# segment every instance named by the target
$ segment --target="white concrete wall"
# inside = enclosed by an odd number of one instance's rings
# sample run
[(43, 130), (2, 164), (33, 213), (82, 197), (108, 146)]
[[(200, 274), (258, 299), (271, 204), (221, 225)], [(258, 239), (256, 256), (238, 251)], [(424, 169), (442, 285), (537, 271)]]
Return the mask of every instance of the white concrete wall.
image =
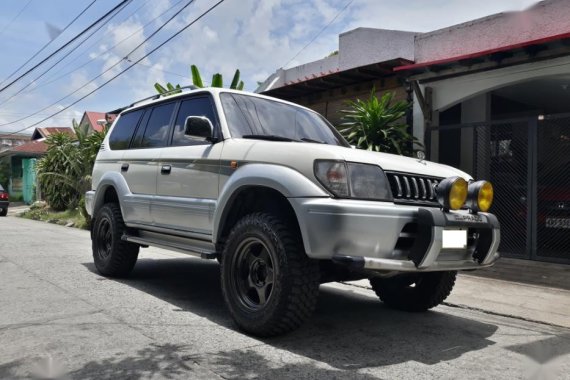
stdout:
[(454, 57), (478, 52), (529, 41), (570, 32), (570, 0), (546, 0), (523, 12), (507, 13), (501, 13), (436, 31), (416, 36), (415, 49), (415, 62), (419, 63)]
[(414, 61), (414, 42), (415, 32), (408, 32), (367, 28), (358, 28), (344, 33), (339, 36), (339, 68), (341, 71), (370, 64), (386, 61), (397, 58), (402, 58)]
[(303, 81), (329, 74), (339, 70), (339, 55), (334, 55), (323, 59), (287, 69), (283, 71), (284, 74), (283, 79), (284, 83), (288, 83), (295, 82), (299, 80)]

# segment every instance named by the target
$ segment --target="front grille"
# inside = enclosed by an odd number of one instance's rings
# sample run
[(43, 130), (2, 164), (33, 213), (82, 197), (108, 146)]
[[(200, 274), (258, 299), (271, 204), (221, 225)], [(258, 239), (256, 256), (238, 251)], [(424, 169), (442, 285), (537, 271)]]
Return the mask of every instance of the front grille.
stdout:
[(435, 190), (435, 186), (444, 178), (426, 176), (414, 174), (394, 172), (387, 172), (386, 174), (388, 178), (395, 203), (410, 204), (420, 204), (432, 206), (438, 206)]

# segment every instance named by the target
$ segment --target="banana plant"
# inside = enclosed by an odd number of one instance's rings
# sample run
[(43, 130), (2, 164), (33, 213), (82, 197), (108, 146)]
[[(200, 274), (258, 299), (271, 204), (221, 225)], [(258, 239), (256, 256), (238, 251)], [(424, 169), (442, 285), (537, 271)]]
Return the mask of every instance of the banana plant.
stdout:
[[(154, 87), (159, 94), (163, 94), (168, 93), (167, 95), (172, 95), (181, 92), (180, 85), (175, 86), (168, 82), (165, 87), (158, 83), (155, 83)], [(196, 65), (191, 65), (191, 72), (192, 80), (193, 84), (197, 87), (202, 88), (206, 87), (203, 82), (200, 72)], [(238, 68), (235, 73), (232, 80), (229, 88), (237, 90), (243, 90), (244, 86), (244, 82), (240, 80), (240, 72)], [(224, 87), (222, 74), (218, 73), (214, 73), (212, 77), (210, 87), (216, 87), (220, 88)]]

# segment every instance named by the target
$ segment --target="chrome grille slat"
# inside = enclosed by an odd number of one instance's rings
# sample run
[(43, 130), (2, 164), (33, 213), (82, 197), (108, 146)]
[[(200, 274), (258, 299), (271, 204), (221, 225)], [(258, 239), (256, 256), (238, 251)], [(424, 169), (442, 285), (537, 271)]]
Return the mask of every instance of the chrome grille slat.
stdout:
[(419, 178), (420, 183), (422, 192), (421, 197), (422, 199), (426, 199), (427, 197), (427, 192), (425, 184), (425, 180), (423, 178)]
[(419, 190), (417, 180), (415, 177), (412, 177), (412, 182), (414, 189), (413, 188), (414, 192), (413, 197), (416, 199), (420, 198), (419, 197)]
[(403, 193), (402, 190), (402, 186), (399, 177), (400, 176), (394, 175), (394, 178), (396, 182), (397, 188), (397, 197), (401, 197)]
[(406, 196), (408, 198), (412, 197), (411, 196), (411, 189), (409, 181), (407, 176), (403, 176), (405, 186)]

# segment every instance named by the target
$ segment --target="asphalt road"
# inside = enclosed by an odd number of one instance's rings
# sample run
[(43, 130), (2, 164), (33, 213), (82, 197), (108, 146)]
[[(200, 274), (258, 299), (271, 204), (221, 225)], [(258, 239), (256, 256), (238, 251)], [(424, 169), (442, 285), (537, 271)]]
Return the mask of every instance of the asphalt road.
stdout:
[(109, 280), (95, 273), (91, 257), (89, 232), (11, 217), (0, 219), (0, 379), (25, 378), (130, 379), (246, 378), (251, 379), (515, 379), (570, 379), (570, 330), (466, 309), (443, 306), (425, 314), (410, 314), (386, 309), (369, 290), (341, 284), (323, 285), (316, 313), (300, 330), (286, 336), (264, 340), (253, 338), (238, 332), (225, 308), (219, 286), (219, 269), (216, 262), (206, 261), (152, 248), (143, 250), (131, 278), (124, 280)]

